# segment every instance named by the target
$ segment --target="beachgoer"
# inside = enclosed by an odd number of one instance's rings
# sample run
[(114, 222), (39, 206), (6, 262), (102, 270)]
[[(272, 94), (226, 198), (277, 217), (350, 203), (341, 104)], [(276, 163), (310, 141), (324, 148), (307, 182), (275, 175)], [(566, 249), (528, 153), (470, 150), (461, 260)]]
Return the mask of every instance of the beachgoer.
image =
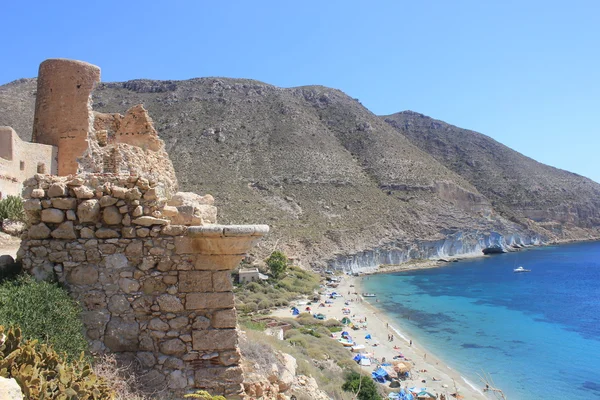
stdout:
[(425, 352), (424, 357), (424, 361), (426, 359), (427, 355)]
[(412, 340), (411, 338), (409, 345), (411, 348), (412, 346)]

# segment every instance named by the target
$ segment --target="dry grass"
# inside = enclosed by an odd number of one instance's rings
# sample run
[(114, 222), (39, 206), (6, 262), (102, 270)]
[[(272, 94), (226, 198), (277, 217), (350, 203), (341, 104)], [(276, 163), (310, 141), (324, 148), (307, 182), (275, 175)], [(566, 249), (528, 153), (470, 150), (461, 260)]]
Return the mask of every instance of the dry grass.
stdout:
[(131, 366), (119, 366), (117, 361), (113, 355), (102, 355), (94, 364), (93, 369), (96, 375), (108, 382), (112, 389), (116, 392), (116, 396), (115, 400), (149, 400), (151, 398), (139, 392), (139, 383)]

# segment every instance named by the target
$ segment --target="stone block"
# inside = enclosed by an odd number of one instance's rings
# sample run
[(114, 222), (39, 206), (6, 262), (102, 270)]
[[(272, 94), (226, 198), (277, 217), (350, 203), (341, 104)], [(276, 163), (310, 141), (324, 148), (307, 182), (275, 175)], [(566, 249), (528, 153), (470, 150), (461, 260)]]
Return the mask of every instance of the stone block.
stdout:
[(193, 350), (208, 351), (230, 350), (236, 348), (238, 341), (237, 331), (234, 329), (220, 329), (216, 330), (192, 330), (192, 336), (193, 340), (192, 345)]
[(132, 310), (131, 305), (129, 301), (125, 295), (118, 294), (114, 295), (109, 299), (108, 306), (109, 311), (117, 315), (122, 314), (128, 313)]
[(77, 214), (80, 222), (84, 223), (88, 222), (93, 223), (97, 222), (100, 214), (100, 205), (98, 200), (93, 199), (91, 200), (86, 200), (81, 203), (77, 208)]
[(138, 322), (126, 321), (118, 317), (113, 316), (106, 326), (105, 339), (104, 341), (106, 346), (113, 352), (129, 351), (137, 351), (139, 347), (139, 333), (140, 331)]
[(51, 200), (53, 208), (57, 208), (63, 210), (72, 210), (76, 208), (77, 206), (77, 200), (76, 198), (68, 197), (64, 198), (60, 197), (58, 198), (54, 198)]
[(74, 187), (73, 190), (75, 194), (78, 199), (90, 199), (94, 197), (95, 195), (94, 191), (90, 188), (86, 186), (77, 186), (79, 187)]
[[(36, 188), (31, 190), (31, 195), (29, 195), (33, 198), (41, 198), (45, 197), (45, 192), (44, 190), (39, 188)], [(23, 197), (25, 197), (24, 195)]]
[(169, 222), (169, 220), (156, 218), (155, 217), (147, 216), (141, 216), (143, 217), (139, 217), (132, 220), (132, 224), (144, 226), (146, 227), (154, 225), (167, 225)]
[(209, 292), (211, 293), (188, 293), (186, 296), (185, 308), (188, 310), (197, 310), (220, 309), (234, 308), (234, 296), (232, 292), (227, 292), (215, 293)]
[(101, 228), (97, 230), (96, 230), (95, 234), (97, 238), (105, 239), (116, 238), (120, 237), (120, 235), (118, 231), (112, 229), (106, 228)]
[(47, 227), (47, 225), (42, 222), (36, 225), (31, 226), (28, 231), (28, 237), (31, 239), (45, 239), (49, 237), (50, 237), (51, 230)]
[(231, 270), (237, 267), (240, 263), (244, 257), (244, 255), (196, 255), (196, 259), (193, 267), (197, 270), (209, 270), (213, 271), (218, 270)]
[(204, 237), (175, 237), (176, 254), (192, 254), (217, 255), (239, 255), (244, 256), (246, 252), (252, 248), (260, 238), (256, 236), (225, 237), (215, 236), (208, 236)]
[(169, 326), (170, 325), (158, 318), (154, 318), (148, 322), (148, 329), (152, 330), (161, 331), (165, 332), (169, 330)]
[(213, 328), (236, 328), (236, 311), (233, 309), (229, 309), (227, 310), (221, 310), (214, 312), (211, 319), (211, 323)]
[(65, 215), (63, 211), (55, 208), (48, 208), (41, 211), (41, 218), (42, 222), (49, 223), (62, 223), (65, 219)]
[(97, 282), (99, 275), (97, 269), (91, 266), (84, 265), (75, 268), (70, 271), (67, 275), (67, 282), (74, 285), (91, 285)]
[(117, 207), (113, 206), (108, 206), (103, 209), (102, 214), (102, 219), (106, 225), (115, 225), (120, 224), (122, 220), (122, 216)]
[(134, 279), (126, 278), (120, 278), (118, 282), (120, 288), (123, 292), (128, 293), (132, 293), (136, 292), (140, 289), (140, 285), (138, 281)]
[(227, 292), (233, 290), (232, 280), (230, 271), (216, 271), (212, 273), (213, 291), (218, 292)]
[(212, 367), (197, 369), (194, 373), (194, 383), (195, 387), (207, 389), (221, 387), (231, 387), (241, 385), (243, 378), (242, 369), (238, 366), (233, 366), (231, 367)]
[(51, 236), (56, 239), (76, 239), (77, 237), (76, 232), (75, 234), (74, 226), (72, 221), (68, 221), (60, 224), (56, 229), (51, 232)]
[(87, 239), (91, 239), (95, 237), (95, 235), (94, 230), (88, 227), (83, 227), (80, 232), (81, 239), (82, 238)]
[(135, 240), (128, 244), (125, 250), (125, 254), (130, 257), (141, 257), (143, 254), (143, 245), (142, 241), (138, 240)]
[(168, 294), (164, 294), (159, 296), (157, 300), (159, 307), (162, 312), (178, 312), (183, 311), (184, 307), (180, 299), (173, 295)]
[(111, 196), (105, 195), (106, 196), (102, 196), (99, 201), (101, 207), (106, 207), (111, 206), (117, 203), (118, 199), (115, 198)]
[(64, 183), (53, 183), (48, 189), (48, 197), (63, 197), (68, 195), (68, 189), (66, 184)]
[(110, 270), (113, 269), (121, 269), (126, 268), (130, 265), (126, 256), (120, 253), (116, 253), (118, 254), (113, 254), (106, 257), (105, 258), (105, 264), (106, 268)]
[(38, 211), (42, 209), (41, 202), (39, 199), (28, 199), (30, 200), (26, 200), (23, 204), (23, 209), (26, 211)]
[(213, 286), (211, 278), (211, 272), (207, 271), (180, 271), (178, 275), (179, 275), (179, 288), (180, 292), (209, 292), (213, 291)]
[(185, 353), (187, 349), (185, 343), (181, 340), (177, 338), (167, 340), (159, 344), (159, 348), (162, 353), (167, 355), (180, 356)]

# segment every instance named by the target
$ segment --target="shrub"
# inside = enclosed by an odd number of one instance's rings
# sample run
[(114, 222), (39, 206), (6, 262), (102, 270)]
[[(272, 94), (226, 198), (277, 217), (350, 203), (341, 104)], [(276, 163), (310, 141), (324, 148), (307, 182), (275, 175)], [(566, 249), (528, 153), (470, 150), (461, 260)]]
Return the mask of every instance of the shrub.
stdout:
[(366, 376), (362, 376), (356, 372), (352, 372), (347, 375), (345, 383), (341, 386), (344, 391), (351, 392), (357, 394), (357, 398), (360, 400), (381, 400), (381, 396), (377, 393), (377, 388), (374, 382), (370, 377)]
[(99, 378), (94, 374), (90, 365), (84, 360), (83, 355), (77, 360), (68, 362), (50, 346), (44, 344), (38, 345), (36, 340), (23, 340), (20, 328), (10, 328), (4, 337), (4, 327), (0, 327), (0, 336), (4, 339), (0, 346), (0, 376), (16, 380), (27, 399), (66, 399), (113, 399), (115, 394), (105, 381)]
[(24, 221), (25, 217), (23, 206), (23, 203), (20, 197), (8, 195), (5, 199), (0, 200), (0, 221), (4, 219), (8, 219)]
[(270, 269), (272, 276), (277, 279), (287, 268), (288, 260), (286, 255), (282, 252), (278, 251), (274, 251), (269, 257), (266, 261), (266, 263)]
[(19, 325), (21, 328), (24, 339), (38, 340), (42, 343), (51, 344), (57, 352), (66, 352), (69, 359), (76, 360), (87, 348), (87, 343), (83, 335), (83, 325), (79, 317), (80, 313), (80, 306), (70, 298), (66, 291), (55, 284), (44, 282), (37, 282), (30, 276), (21, 275), (17, 279), (0, 283), (0, 321), (7, 326)]
[(204, 400), (226, 400), (226, 398), (222, 396), (214, 396), (210, 395), (207, 391), (201, 390), (191, 394), (184, 395), (184, 398), (190, 398)]

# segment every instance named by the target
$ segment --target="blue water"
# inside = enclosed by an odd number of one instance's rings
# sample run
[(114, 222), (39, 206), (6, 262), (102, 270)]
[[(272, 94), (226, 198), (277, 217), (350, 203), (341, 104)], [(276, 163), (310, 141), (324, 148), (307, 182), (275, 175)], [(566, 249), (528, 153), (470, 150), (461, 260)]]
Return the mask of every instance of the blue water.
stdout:
[[(443, 267), (417, 271), (369, 276), (362, 279), (363, 291), (376, 293), (378, 301), (368, 299), (396, 321), (403, 331), (410, 335), (416, 345), (421, 344), (477, 386), (482, 386), (477, 374), (483, 371), (490, 374), (496, 386), (504, 390), (509, 399), (600, 399), (600, 243), (594, 242), (531, 249), (523, 251), (451, 263)], [(521, 265), (533, 272), (516, 274), (512, 270)]]

